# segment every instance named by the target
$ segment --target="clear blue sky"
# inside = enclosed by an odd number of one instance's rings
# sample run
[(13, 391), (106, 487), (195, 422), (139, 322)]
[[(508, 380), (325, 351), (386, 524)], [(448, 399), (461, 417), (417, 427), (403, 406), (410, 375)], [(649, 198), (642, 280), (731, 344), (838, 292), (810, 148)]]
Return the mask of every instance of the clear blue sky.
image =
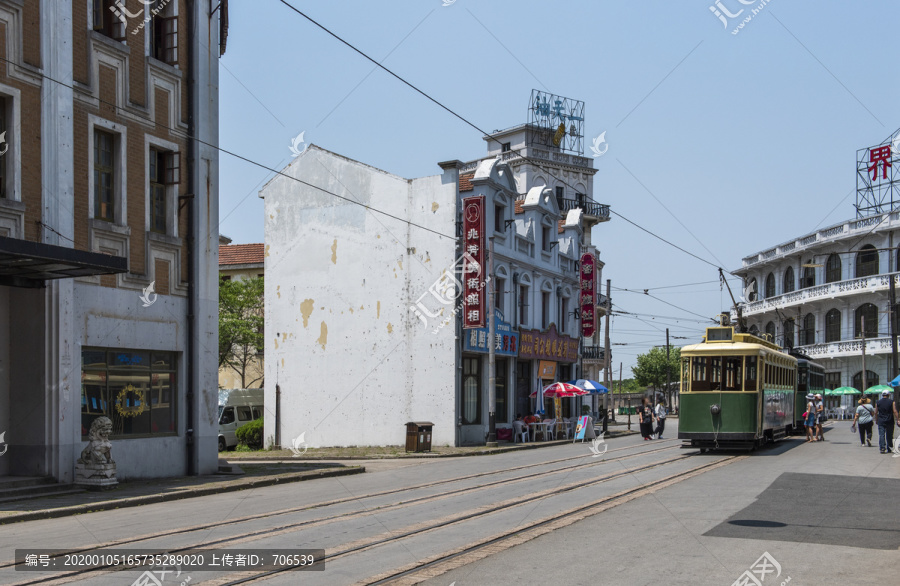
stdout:
[[(770, 0), (736, 36), (730, 31), (765, 0), (744, 7), (738, 0), (720, 0), (731, 13), (744, 9), (727, 27), (709, 10), (710, 0), (582, 1), (482, 0), (404, 0), (381, 2), (288, 0), (290, 3), (486, 131), (526, 122), (528, 98), (533, 87), (586, 101), (585, 142), (605, 131), (610, 150), (595, 161), (594, 198), (624, 216), (718, 266), (737, 269), (743, 256), (854, 215), (856, 149), (880, 143), (900, 126), (900, 82), (894, 57), (900, 41), (900, 3), (893, 1)], [(278, 170), (290, 162), (290, 140), (305, 130), (305, 141), (408, 178), (439, 174), (438, 161), (482, 157), (486, 146), (478, 132), (423, 98), (276, 0), (231, 3), (228, 49), (220, 63), (221, 147)], [(713, 316), (731, 304), (718, 285), (715, 268), (672, 248), (616, 217), (592, 234), (614, 288), (647, 289), (658, 298), (701, 316)], [(613, 356), (616, 379), (620, 360), (627, 379), (637, 354), (665, 341), (666, 326), (681, 346), (699, 340), (701, 318), (641, 294), (612, 290), (617, 309), (641, 314), (641, 319), (614, 317)], [(263, 204), (256, 194), (271, 172), (221, 154), (221, 231), (238, 243), (263, 242)], [(706, 283), (678, 288), (660, 288), (689, 283)]]

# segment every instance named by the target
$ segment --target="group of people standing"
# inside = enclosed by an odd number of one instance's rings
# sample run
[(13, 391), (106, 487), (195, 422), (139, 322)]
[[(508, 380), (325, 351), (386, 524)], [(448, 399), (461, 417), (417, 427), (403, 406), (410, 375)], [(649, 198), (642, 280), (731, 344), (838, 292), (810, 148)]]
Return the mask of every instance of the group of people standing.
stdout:
[[(663, 439), (662, 435), (664, 431), (667, 412), (665, 401), (661, 398), (654, 410), (650, 398), (644, 397), (640, 408), (638, 412), (641, 433), (645, 441), (652, 440), (654, 435), (659, 439)], [(655, 431), (653, 426), (654, 420), (657, 424)]]
[(807, 404), (807, 410), (803, 415), (807, 438), (807, 443), (820, 441), (824, 441), (824, 436), (822, 428), (822, 424), (825, 418), (824, 403), (821, 394), (806, 394)]
[(894, 425), (900, 426), (900, 418), (895, 403), (891, 400), (889, 391), (885, 390), (874, 406), (867, 397), (861, 398), (854, 417), (852, 427), (854, 431), (858, 428), (861, 445), (870, 447), (873, 433), (873, 425), (877, 424), (879, 431), (879, 446), (881, 454), (891, 453), (893, 446)]

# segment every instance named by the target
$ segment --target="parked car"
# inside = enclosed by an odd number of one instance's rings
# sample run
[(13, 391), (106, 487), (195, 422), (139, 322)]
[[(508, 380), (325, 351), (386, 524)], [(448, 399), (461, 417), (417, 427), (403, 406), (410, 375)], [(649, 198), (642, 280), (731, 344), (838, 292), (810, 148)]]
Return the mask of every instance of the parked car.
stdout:
[(264, 389), (219, 389), (219, 422), (218, 447), (220, 452), (237, 445), (236, 430), (246, 424), (261, 417), (263, 413), (263, 405)]

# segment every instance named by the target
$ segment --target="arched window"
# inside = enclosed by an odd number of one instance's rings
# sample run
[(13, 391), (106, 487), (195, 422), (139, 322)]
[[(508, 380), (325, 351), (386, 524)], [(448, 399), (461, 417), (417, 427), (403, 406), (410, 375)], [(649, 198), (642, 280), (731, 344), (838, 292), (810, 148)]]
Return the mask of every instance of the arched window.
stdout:
[(766, 324), (765, 329), (765, 333), (770, 336), (773, 341), (774, 341), (776, 332), (775, 325), (774, 323), (770, 321)]
[(871, 387), (879, 384), (879, 375), (873, 371), (867, 370), (867, 381), (863, 385), (862, 376), (862, 370), (853, 376), (853, 387), (862, 392)]
[(855, 275), (856, 278), (879, 274), (879, 264), (878, 253), (874, 246), (870, 245), (866, 245), (861, 248), (856, 257), (856, 266)]
[(825, 320), (825, 343), (840, 341), (841, 337), (841, 312), (835, 308), (826, 313)]
[(746, 287), (744, 291), (744, 297), (746, 302), (749, 303), (757, 301), (759, 299), (758, 292), (758, 286), (756, 278), (751, 278), (747, 283)]
[(826, 261), (826, 269), (825, 282), (827, 283), (836, 282), (841, 280), (842, 264), (839, 255), (835, 254), (831, 254)]
[(800, 334), (800, 345), (810, 345), (815, 344), (815, 314), (810, 313), (805, 316)]
[(776, 292), (775, 283), (775, 279), (774, 274), (770, 273), (766, 278), (765, 291), (765, 298), (770, 298), (775, 296), (775, 290)]
[(794, 272), (793, 268), (789, 266), (786, 270), (784, 274), (783, 283), (783, 293), (787, 293), (791, 292), (795, 290), (795, 283)]
[(877, 337), (878, 333), (878, 311), (876, 306), (870, 303), (866, 303), (858, 307), (855, 313), (854, 326), (855, 337), (861, 337), (861, 321), (864, 320), (866, 337)]
[(783, 348), (794, 348), (794, 337), (795, 323), (792, 317), (784, 322), (784, 339)]
[[(815, 268), (810, 266), (804, 266), (800, 286), (800, 288), (807, 288), (815, 286)], [(811, 259), (806, 262), (807, 265), (813, 264)]]

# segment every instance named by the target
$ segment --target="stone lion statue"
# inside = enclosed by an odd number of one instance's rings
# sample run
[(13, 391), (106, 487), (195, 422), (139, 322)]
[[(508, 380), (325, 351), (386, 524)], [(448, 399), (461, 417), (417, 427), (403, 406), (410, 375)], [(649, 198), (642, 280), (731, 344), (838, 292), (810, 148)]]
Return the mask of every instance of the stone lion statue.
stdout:
[(108, 417), (102, 416), (95, 419), (91, 424), (88, 436), (89, 442), (82, 452), (78, 462), (86, 465), (95, 464), (112, 464), (114, 463), (111, 457), (111, 443), (108, 437), (112, 431), (112, 422)]

